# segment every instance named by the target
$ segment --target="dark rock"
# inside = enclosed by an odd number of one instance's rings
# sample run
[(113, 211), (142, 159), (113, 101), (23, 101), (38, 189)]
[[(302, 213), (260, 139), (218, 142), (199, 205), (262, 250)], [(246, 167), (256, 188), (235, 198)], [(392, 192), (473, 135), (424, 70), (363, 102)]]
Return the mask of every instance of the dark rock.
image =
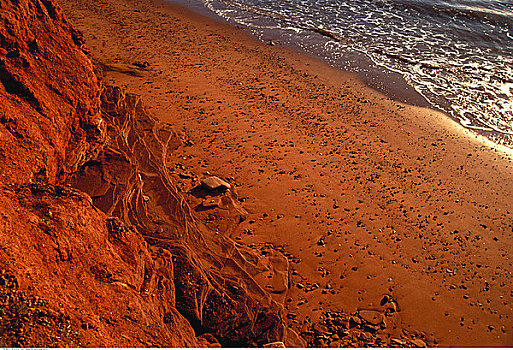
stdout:
[(386, 313), (394, 313), (398, 311), (397, 303), (395, 301), (391, 301), (384, 305)]

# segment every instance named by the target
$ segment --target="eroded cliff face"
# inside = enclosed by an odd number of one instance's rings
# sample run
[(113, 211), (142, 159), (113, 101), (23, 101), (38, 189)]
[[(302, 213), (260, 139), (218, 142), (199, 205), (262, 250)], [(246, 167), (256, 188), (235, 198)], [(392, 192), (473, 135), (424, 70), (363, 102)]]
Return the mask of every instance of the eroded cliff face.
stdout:
[(14, 1), (2, 0), (0, 4), (0, 96), (2, 103), (0, 114), (0, 139), (2, 143), (2, 151), (0, 155), (0, 171), (3, 182), (25, 183), (31, 181), (42, 181), (50, 183), (56, 183), (75, 171), (79, 165), (96, 154), (104, 140), (104, 132), (99, 105), (100, 101), (100, 93), (96, 76), (93, 71), (93, 65), (85, 50), (82, 35), (71, 27), (64, 18), (62, 12), (55, 2), (47, 0), (29, 1)]
[[(59, 7), (51, 0), (0, 0), (0, 194), (0, 300), (3, 304), (0, 323), (0, 346), (64, 346), (129, 347), (161, 346), (172, 347), (234, 345), (258, 345), (278, 341), (293, 345), (302, 345), (301, 341), (284, 326), (281, 303), (287, 289), (286, 259), (279, 252), (268, 258), (261, 257), (230, 240), (224, 233), (207, 229), (190, 208), (168, 174), (167, 155), (181, 142), (170, 126), (160, 124), (147, 113), (138, 98), (113, 87), (103, 87), (96, 75), (81, 35), (66, 22)], [(234, 225), (243, 218), (243, 210), (238, 203), (236, 192), (232, 189), (221, 194)], [(279, 286), (279, 297), (273, 297), (256, 282), (264, 274)]]
[[(46, 302), (51, 313), (69, 321), (69, 333), (59, 339), (53, 346), (105, 346), (109, 347), (126, 346), (198, 346), (194, 333), (188, 322), (173, 307), (174, 299), (173, 270), (169, 254), (158, 249), (151, 249), (134, 229), (128, 228), (115, 218), (108, 218), (92, 205), (90, 197), (80, 192), (64, 187), (41, 184), (4, 186), (0, 192), (0, 209), (2, 213), (0, 243), (0, 263), (3, 269), (11, 272), (16, 278), (19, 289)], [(46, 324), (43, 318), (34, 317), (21, 327), (16, 325), (20, 320), (2, 320), (5, 335), (11, 332), (12, 343), (4, 343), (3, 346), (39, 346), (50, 345), (46, 336), (55, 332), (54, 328), (31, 332), (16, 338), (15, 333), (27, 328), (36, 330)], [(27, 312), (40, 313), (32, 309), (33, 305), (15, 307), (25, 309), (18, 317), (23, 320)]]

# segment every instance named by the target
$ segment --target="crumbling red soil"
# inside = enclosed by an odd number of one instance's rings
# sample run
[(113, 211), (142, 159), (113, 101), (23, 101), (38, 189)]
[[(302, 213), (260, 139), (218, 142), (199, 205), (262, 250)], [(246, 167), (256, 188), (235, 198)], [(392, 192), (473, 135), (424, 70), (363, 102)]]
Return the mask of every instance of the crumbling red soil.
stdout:
[[(85, 346), (196, 346), (198, 343), (189, 324), (174, 308), (173, 270), (164, 253), (161, 258), (158, 250), (152, 250), (135, 230), (125, 227), (117, 218), (109, 218), (93, 206), (89, 197), (81, 192), (64, 187), (37, 183), (22, 185), (9, 185), (2, 188), (0, 206), (3, 214), (0, 259), (3, 268), (15, 276), (18, 282), (19, 289), (31, 297), (43, 299), (50, 309), (68, 318), (75, 337), (71, 338), (62, 337), (58, 346), (80, 345)], [(38, 343), (37, 334), (28, 333), (24, 338), (36, 346), (43, 346), (44, 338)], [(14, 339), (22, 346), (29, 346), (21, 339)]]
[(0, 96), (2, 103), (0, 114), (0, 124), (2, 148), (0, 155), (0, 169), (3, 183), (24, 183), (32, 181), (55, 183), (63, 180), (78, 167), (97, 153), (104, 139), (104, 129), (100, 113), (100, 93), (96, 76), (93, 71), (93, 64), (84, 45), (82, 34), (76, 30), (66, 21), (61, 10), (54, 1), (44, 0), (40, 1), (2, 1), (0, 11)]

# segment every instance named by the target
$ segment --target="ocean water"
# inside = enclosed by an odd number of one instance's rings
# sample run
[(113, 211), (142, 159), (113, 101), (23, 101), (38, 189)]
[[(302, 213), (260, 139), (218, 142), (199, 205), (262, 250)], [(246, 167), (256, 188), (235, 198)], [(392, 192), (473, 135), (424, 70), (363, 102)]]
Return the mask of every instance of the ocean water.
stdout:
[(305, 51), (320, 57), (337, 67), (356, 71), (364, 69), (362, 62), (367, 61), (371, 64), (401, 75), (409, 86), (417, 91), (433, 106), (442, 110), (466, 127), (483, 134), (498, 143), (513, 147), (513, 0), (289, 0), (201, 0), (206, 8), (228, 21), (245, 27), (263, 40), (278, 36), (280, 42), (300, 47)]

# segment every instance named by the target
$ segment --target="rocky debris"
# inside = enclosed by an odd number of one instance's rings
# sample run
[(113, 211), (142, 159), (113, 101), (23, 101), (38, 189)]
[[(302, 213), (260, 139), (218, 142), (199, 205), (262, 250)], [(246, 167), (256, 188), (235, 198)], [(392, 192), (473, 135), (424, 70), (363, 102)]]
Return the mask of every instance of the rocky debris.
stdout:
[(424, 336), (415, 333), (411, 333), (403, 329), (397, 336), (392, 329), (388, 329), (386, 325), (386, 316), (378, 311), (366, 310), (361, 310), (358, 312), (350, 313), (327, 311), (321, 316), (320, 321), (316, 323), (304, 322), (302, 327), (301, 336), (306, 340), (309, 347), (424, 347), (428, 346), (427, 340), (420, 338)]
[(178, 174), (180, 178), (185, 179), (191, 179), (195, 178), (195, 176), (191, 174), (187, 173), (180, 173)]
[(312, 283), (307, 281), (304, 283), (297, 283), (296, 286), (299, 289), (301, 289), (305, 291), (306, 292), (310, 292), (318, 289), (321, 286), (317, 283)]
[(24, 292), (19, 290), (19, 284), (15, 276), (11, 272), (4, 270), (0, 270), (0, 311), (0, 347), (60, 347), (63, 345), (70, 345), (76, 347), (81, 347), (78, 337), (76, 326), (71, 324), (70, 318), (63, 314), (58, 312), (51, 311), (48, 306), (48, 302), (44, 299), (28, 295)]
[(207, 178), (206, 178), (201, 181), (201, 184), (206, 188), (210, 190), (226, 189), (230, 189), (231, 185), (227, 182), (215, 176), (211, 176)]
[(151, 64), (146, 61), (142, 62), (133, 62), (132, 64), (137, 67), (141, 69), (145, 69), (149, 67), (150, 65)]

